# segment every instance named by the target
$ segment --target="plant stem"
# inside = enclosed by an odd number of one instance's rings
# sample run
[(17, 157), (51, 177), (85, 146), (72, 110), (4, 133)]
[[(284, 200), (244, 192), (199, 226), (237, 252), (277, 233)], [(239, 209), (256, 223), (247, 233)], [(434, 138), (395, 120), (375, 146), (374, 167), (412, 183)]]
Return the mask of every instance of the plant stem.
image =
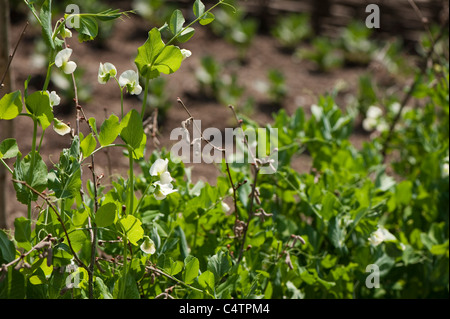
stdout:
[(260, 169), (257, 166), (256, 168), (252, 189), (250, 196), (250, 200), (248, 214), (248, 219), (246, 225), (244, 226), (244, 230), (242, 244), (239, 254), (239, 257), (237, 263), (239, 264), (242, 259), (243, 255), (243, 252), (245, 248), (245, 245), (247, 234), (248, 229), (251, 221), (254, 215), (254, 211), (253, 210), (254, 206), (254, 202), (256, 195), (256, 187), (258, 179), (258, 177)]
[[(89, 219), (89, 223), (91, 235), (91, 258), (88, 275), (89, 277), (89, 299), (93, 299), (93, 277), (95, 269), (95, 265), (97, 245), (97, 227), (90, 217)], [(95, 156), (91, 155), (91, 170), (94, 188), (94, 211), (93, 215), (95, 215), (98, 210), (98, 196), (97, 183), (95, 171), (95, 164), (94, 157)]]
[(0, 161), (11, 174), (13, 174), (13, 171), (7, 164), (3, 159), (0, 159)]
[(122, 284), (120, 290), (119, 298), (124, 299), (125, 299), (124, 293), (125, 293), (126, 280), (127, 274), (127, 261), (128, 245), (128, 241), (126, 233), (124, 232), (123, 240), (124, 248), (123, 259), (124, 257), (123, 266), (123, 271)]
[(133, 153), (131, 149), (130, 148), (128, 149), (129, 153), (129, 164), (130, 168), (129, 185), (129, 201), (128, 210), (127, 208), (128, 214), (129, 214), (133, 215), (134, 197), (134, 167), (133, 169), (134, 164)]
[[(46, 91), (48, 89), (49, 81), (50, 83), (51, 73), (51, 69), (54, 63), (50, 62), (47, 69), (47, 72), (45, 81), (42, 91)], [(53, 57), (53, 54), (52, 55)]]
[[(28, 180), (32, 181), (32, 175), (34, 171), (35, 161), (36, 145), (37, 133), (37, 129), (38, 121), (34, 116), (33, 118), (33, 137), (32, 142), (31, 157), (30, 172), (29, 170)], [(30, 199), (28, 203), (27, 215), (29, 222), (30, 230), (31, 228), (31, 203), (32, 199), (30, 196)]]
[(117, 77), (114, 77), (115, 80), (119, 87), (121, 96), (121, 118), (120, 118), (122, 121), (124, 114), (124, 100), (123, 89), (120, 85), (119, 81), (118, 81)]

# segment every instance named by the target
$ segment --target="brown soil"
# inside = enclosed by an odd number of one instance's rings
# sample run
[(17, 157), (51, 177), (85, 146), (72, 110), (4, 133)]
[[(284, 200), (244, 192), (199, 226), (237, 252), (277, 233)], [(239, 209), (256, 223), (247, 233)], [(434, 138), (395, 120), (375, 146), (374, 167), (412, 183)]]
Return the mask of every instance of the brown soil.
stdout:
[[(262, 124), (272, 121), (272, 113), (278, 109), (268, 106), (266, 97), (253, 88), (256, 80), (265, 80), (268, 69), (278, 69), (286, 76), (289, 94), (282, 107), (291, 115), (298, 107), (304, 107), (307, 114), (312, 103), (316, 103), (319, 95), (331, 91), (339, 81), (345, 81), (348, 90), (339, 94), (338, 101), (344, 107), (346, 95), (356, 93), (358, 79), (361, 74), (368, 72), (366, 68), (346, 68), (325, 74), (313, 72), (310, 62), (293, 60), (290, 55), (282, 52), (273, 38), (265, 35), (258, 35), (248, 53), (248, 60), (246, 64), (236, 66), (238, 54), (236, 49), (222, 40), (215, 38), (207, 27), (198, 27), (196, 36), (183, 47), (192, 51), (194, 55), (185, 61), (178, 72), (168, 77), (168, 91), (173, 101), (173, 106), (168, 112), (165, 121), (160, 124), (160, 145), (169, 148), (174, 141), (170, 141), (168, 137), (172, 129), (180, 126), (181, 121), (186, 119), (187, 115), (177, 102), (177, 97), (181, 98), (197, 119), (201, 119), (203, 128), (214, 127), (221, 129), (235, 126), (233, 115), (226, 106), (213, 101), (201, 98), (194, 74), (195, 69), (203, 56), (210, 55), (229, 66), (228, 70), (239, 71), (239, 82), (247, 87), (247, 93), (255, 98), (257, 106), (251, 118)], [(100, 124), (105, 117), (105, 108), (107, 114), (120, 113), (120, 94), (115, 83), (111, 82), (106, 85), (99, 85), (97, 79), (99, 62), (111, 62), (117, 67), (119, 74), (126, 70), (135, 68), (134, 60), (138, 47), (145, 42), (148, 32), (153, 26), (138, 16), (133, 16), (129, 19), (117, 22), (111, 37), (106, 40), (100, 49), (95, 43), (79, 43), (74, 36), (69, 42), (74, 51), (72, 60), (85, 70), (84, 81), (92, 88), (92, 101), (79, 101), (88, 117), (95, 117)], [(34, 39), (40, 35), (39, 30), (30, 26), (21, 44), (12, 64), (16, 89), (23, 89), (23, 84), (28, 76), (45, 75), (45, 69), (36, 69), (30, 59), (34, 49)], [(60, 151), (70, 145), (70, 136), (61, 137), (50, 129), (46, 133), (41, 155), (48, 164), (58, 161)], [(22, 153), (27, 154), (31, 148), (32, 130), (29, 118), (21, 117), (15, 120), (15, 137)], [(221, 173), (212, 165), (195, 165), (193, 177), (215, 184), (216, 177)], [(110, 149), (110, 155), (112, 160), (113, 174), (127, 174), (128, 159), (122, 155), (121, 149)], [(26, 215), (26, 208), (15, 201), (15, 193), (10, 182), (8, 209), (11, 228), (15, 217)], [(311, 161), (306, 155), (301, 155), (292, 163), (293, 168), (301, 172), (310, 171)], [(96, 156), (96, 174), (108, 174), (107, 156), (103, 153)], [(11, 46), (15, 44), (25, 21), (19, 21), (12, 26)], [(140, 110), (140, 101), (136, 98), (127, 96), (125, 103), (125, 111), (134, 108)], [(58, 118), (75, 125), (75, 111), (68, 114), (55, 114)], [(359, 132), (351, 138), (357, 147), (369, 136)], [(152, 143), (148, 142), (147, 155), (154, 149)], [(87, 133), (87, 126), (83, 124), (83, 131)], [(123, 10), (132, 9), (122, 5)], [(71, 101), (62, 101), (70, 105)]]

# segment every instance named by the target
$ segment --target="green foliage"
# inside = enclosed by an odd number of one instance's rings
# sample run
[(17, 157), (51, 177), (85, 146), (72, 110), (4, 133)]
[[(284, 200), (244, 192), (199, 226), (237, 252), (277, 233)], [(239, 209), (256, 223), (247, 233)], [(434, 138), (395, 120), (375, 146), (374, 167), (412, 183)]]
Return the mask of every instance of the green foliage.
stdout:
[[(0, 160), (10, 173), (18, 201), (28, 206), (29, 216), (14, 220), (14, 232), (0, 231), (0, 298), (151, 299), (163, 296), (188, 299), (325, 298), (448, 298), (449, 236), (449, 151), (449, 97), (448, 92), (449, 66), (447, 61), (419, 73), (411, 97), (422, 102), (423, 107), (411, 109), (388, 107), (386, 121), (392, 122), (400, 114), (390, 138), (384, 131), (357, 149), (350, 141), (357, 113), (340, 109), (334, 95), (320, 96), (308, 118), (301, 107), (291, 117), (283, 110), (273, 116), (273, 123), (264, 128), (271, 133), (278, 131), (278, 169), (272, 174), (261, 174), (262, 168), (272, 163), (263, 158), (252, 163), (218, 163), (223, 175), (212, 185), (201, 181), (194, 183), (191, 170), (181, 162), (173, 162), (167, 150), (148, 152), (142, 114), (133, 109), (120, 118), (112, 113), (98, 128), (96, 118), (86, 119), (90, 134), (74, 132), (70, 147), (62, 150), (58, 162), (49, 167), (40, 155), (37, 143), (38, 126), (42, 129), (41, 142), (54, 117), (49, 94), (44, 90), (29, 94), (26, 82), (24, 101), (28, 113), (22, 113), (22, 99), (20, 90), (6, 95), (0, 100), (0, 120), (11, 120), (18, 116), (30, 118), (33, 124), (32, 151), (23, 158), (15, 139), (9, 138), (0, 142)], [(160, 29), (153, 28), (146, 43), (140, 47), (135, 61), (140, 73), (147, 81), (176, 71), (181, 65), (181, 49), (170, 43), (187, 41), (193, 34), (181, 11), (173, 11), (165, 27), (172, 33), (172, 39), (164, 43)], [(110, 147), (122, 147), (130, 163), (128, 177), (111, 176), (106, 185), (96, 172), (95, 153)], [(222, 72), (212, 58), (203, 62), (209, 76), (205, 84), (227, 101), (238, 93), (221, 94), (222, 83), (212, 76)], [(108, 11), (89, 16), (81, 33), (83, 41), (95, 36), (93, 21), (114, 19), (120, 12)], [(361, 78), (358, 104), (365, 105), (380, 102), (369, 78)], [(206, 25), (216, 17), (198, 0), (193, 3), (194, 22)], [(292, 168), (297, 156), (307, 152), (313, 161), (310, 172), (299, 173)], [(45, 1), (39, 16), (31, 3), (29, 8), (39, 17), (45, 37), (51, 16), (50, 1)], [(271, 72), (275, 98), (284, 96), (282, 75)], [(367, 284), (370, 265), (379, 268), (379, 288), (372, 288)], [(237, 124), (244, 129), (257, 129), (261, 125), (238, 115)], [(358, 43), (367, 37), (356, 29), (350, 38)], [(383, 147), (386, 154), (397, 153), (390, 163), (385, 162)], [(82, 170), (90, 170), (90, 176), (87, 180)], [(12, 168), (4, 160), (15, 160)], [(51, 37), (55, 47), (60, 43)], [(55, 51), (49, 39), (50, 52)]]
[(236, 47), (238, 51), (240, 60), (245, 60), (248, 50), (252, 43), (257, 33), (259, 25), (258, 20), (247, 16), (244, 10), (236, 5), (237, 1), (227, 1), (235, 7), (225, 7), (218, 10), (215, 16), (216, 18), (216, 23), (212, 24), (212, 30), (216, 35), (225, 39), (229, 43)]
[(292, 14), (287, 16), (283, 16), (279, 18), (275, 26), (271, 29), (271, 34), (276, 38), (283, 48), (291, 50), (295, 49), (299, 45), (304, 41), (311, 37), (312, 31), (309, 15), (305, 14)]
[(236, 105), (240, 101), (246, 89), (239, 83), (238, 74), (234, 73), (230, 75), (222, 72), (222, 65), (211, 56), (206, 56), (201, 59), (201, 65), (197, 69), (195, 75), (200, 87), (200, 93), (207, 98), (212, 98), (223, 104), (228, 104)]

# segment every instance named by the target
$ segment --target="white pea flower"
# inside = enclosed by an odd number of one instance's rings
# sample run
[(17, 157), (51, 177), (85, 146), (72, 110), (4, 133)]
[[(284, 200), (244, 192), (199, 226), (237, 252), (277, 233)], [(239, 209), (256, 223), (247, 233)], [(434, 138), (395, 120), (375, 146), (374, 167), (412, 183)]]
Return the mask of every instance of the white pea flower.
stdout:
[(192, 52), (188, 50), (184, 49), (181, 49), (182, 57), (183, 55), (183, 60), (187, 59), (188, 58), (192, 55)]
[(378, 118), (382, 117), (383, 113), (382, 109), (380, 107), (374, 106), (370, 106), (367, 111), (366, 116), (368, 118), (378, 119)]
[(167, 159), (157, 159), (150, 169), (150, 175), (153, 176), (157, 176), (161, 177), (162, 174), (168, 172), (168, 166), (169, 160)]
[(139, 77), (138, 73), (132, 70), (128, 70), (124, 72), (123, 72), (121, 76), (119, 78), (119, 84), (122, 88), (126, 87), (129, 93), (134, 95), (138, 95), (142, 92), (142, 88), (139, 84)]
[(368, 239), (370, 243), (374, 246), (376, 246), (386, 241), (394, 241), (396, 240), (395, 236), (390, 233), (389, 231), (382, 227), (378, 227), (378, 229), (374, 232), (372, 234)]
[(173, 177), (172, 179), (170, 172), (166, 171), (168, 172), (163, 172), (160, 176), (160, 180), (161, 184), (169, 184), (173, 181)]
[(53, 109), (53, 107), (59, 105), (61, 100), (60, 98), (55, 91), (50, 91), (52, 92), (46, 91), (48, 93), (50, 101), (50, 105)]
[(376, 119), (370, 118), (366, 118), (365, 120), (364, 118), (362, 125), (364, 129), (365, 130), (369, 132), (374, 130), (377, 126), (378, 122)]
[(173, 180), (168, 169), (168, 163), (169, 163), (168, 159), (157, 159), (150, 169), (150, 176), (157, 176), (161, 179), (154, 183), (156, 189), (154, 195), (157, 200), (162, 200), (166, 198), (166, 196), (177, 191), (173, 189), (173, 185), (171, 183)]
[(144, 236), (144, 241), (141, 245), (140, 248), (144, 253), (152, 255), (153, 254), (156, 252), (156, 247), (152, 239), (151, 240), (148, 236)]
[(115, 77), (117, 74), (117, 70), (113, 64), (107, 62), (106, 64), (100, 63), (100, 64), (98, 72), (98, 82), (101, 84), (106, 84), (109, 80), (111, 78)]
[(177, 189), (173, 189), (173, 185), (171, 183), (167, 184), (162, 184), (162, 183), (158, 181), (153, 184), (157, 187), (156, 188), (154, 195), (157, 200), (163, 200), (170, 194), (178, 191)]
[(367, 131), (372, 131), (374, 130), (383, 131), (387, 128), (385, 124), (382, 120), (383, 112), (381, 108), (377, 106), (370, 106), (367, 111), (366, 116), (362, 124), (363, 128)]
[(401, 108), (401, 104), (397, 102), (395, 102), (390, 106), (391, 108), (391, 110), (394, 114), (398, 114), (399, 113)]
[(226, 213), (230, 211), (231, 209), (229, 206), (229, 205), (222, 201), (221, 205), (224, 212)]
[(59, 68), (61, 68), (64, 73), (67, 74), (71, 74), (76, 70), (77, 66), (75, 62), (69, 60), (73, 50), (69, 48), (68, 48), (61, 50), (56, 56), (55, 61), (55, 65)]
[(53, 128), (55, 132), (62, 136), (63, 136), (70, 133), (71, 132), (71, 128), (68, 125), (56, 118), (54, 118)]

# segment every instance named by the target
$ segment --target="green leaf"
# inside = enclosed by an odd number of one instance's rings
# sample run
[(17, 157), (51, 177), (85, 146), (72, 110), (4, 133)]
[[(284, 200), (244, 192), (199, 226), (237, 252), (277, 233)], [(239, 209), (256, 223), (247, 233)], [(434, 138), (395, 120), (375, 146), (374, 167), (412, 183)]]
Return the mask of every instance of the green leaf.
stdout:
[(95, 279), (95, 283), (96, 291), (98, 291), (100, 295), (101, 296), (97, 299), (113, 299), (113, 297), (108, 288), (101, 278), (100, 277), (96, 277)]
[(340, 223), (340, 218), (338, 216), (332, 217), (329, 222), (328, 229), (328, 235), (331, 242), (334, 247), (338, 249), (340, 253), (341, 253), (346, 251), (345, 240), (345, 233), (344, 229), (341, 228)]
[[(48, 174), (46, 165), (37, 151), (35, 154), (35, 161), (33, 171), (31, 171), (31, 154), (29, 154), (23, 159), (18, 158), (14, 166), (14, 170), (13, 177), (15, 180), (24, 181), (36, 191), (41, 192), (45, 190), (47, 186), (47, 176)], [(16, 191), (16, 194), (18, 201), (24, 204), (28, 204), (30, 200), (31, 201), (35, 201), (39, 197), (24, 185), (19, 183), (14, 183), (14, 187)]]
[[(131, 273), (127, 273), (125, 282), (122, 277), (120, 281), (119, 279), (119, 284), (114, 287), (114, 294), (115, 298), (134, 299), (140, 299), (140, 295), (136, 281)], [(125, 285), (124, 290), (124, 294), (123, 296), (119, 296), (119, 292), (122, 290), (121, 287), (124, 283)]]
[(88, 122), (90, 126), (94, 132), (97, 137), (99, 136), (97, 135), (99, 135), (97, 131), (96, 120), (94, 117), (90, 117), (92, 118), (89, 118)]
[(38, 91), (26, 97), (25, 101), (26, 103), (26, 107), (29, 113), (35, 116), (38, 120), (43, 130), (50, 126), (54, 118), (52, 109), (50, 105), (50, 100), (48, 95), (46, 92)]
[(185, 269), (183, 273), (183, 281), (187, 284), (191, 284), (194, 280), (194, 279), (198, 277), (199, 267), (199, 262), (197, 258), (192, 256), (187, 256), (184, 261), (185, 265)]
[(228, 255), (222, 251), (219, 252), (219, 253), (209, 258), (208, 262), (207, 269), (213, 273), (215, 277), (215, 282), (219, 282), (222, 277), (231, 269), (231, 262), (229, 259)]
[(158, 265), (164, 269), (164, 271), (168, 273), (169, 275), (174, 276), (181, 272), (183, 269), (184, 264), (180, 261), (179, 260), (175, 261), (170, 257), (166, 256), (162, 253), (158, 259)]
[(199, 22), (200, 24), (204, 26), (209, 24), (213, 22), (215, 19), (215, 15), (213, 13), (209, 12), (205, 14)]
[(79, 32), (78, 38), (80, 43), (81, 42), (90, 41), (94, 39), (98, 34), (98, 25), (96, 19), (92, 17), (79, 15), (79, 19), (80, 23), (78, 28), (75, 29)]
[(201, 274), (198, 279), (198, 283), (204, 288), (209, 288), (212, 290), (214, 290), (215, 284), (215, 278), (214, 274), (210, 271), (208, 270)]
[(141, 117), (137, 111), (133, 109), (126, 115), (121, 124), (123, 128), (120, 134), (120, 136), (125, 143), (132, 150), (134, 159), (139, 159), (143, 157), (146, 143), (146, 136), (143, 128), (142, 121)]
[(19, 153), (19, 151), (16, 140), (12, 138), (8, 138), (10, 139), (5, 139), (0, 145), (0, 159), (6, 159), (16, 157)]
[(26, 287), (25, 280), (25, 276), (19, 271), (14, 269), (14, 267), (9, 267), (8, 271), (4, 280), (0, 281), (0, 299), (25, 299), (25, 288)]
[(179, 48), (172, 45), (166, 46), (162, 40), (160, 31), (156, 28), (154, 28), (149, 32), (149, 36), (144, 45), (138, 48), (138, 54), (135, 60), (137, 66), (140, 74), (144, 77), (150, 79), (158, 77), (160, 73), (171, 74), (175, 72), (180, 68), (183, 57)]
[(0, 120), (11, 120), (18, 116), (22, 110), (22, 104), (21, 91), (19, 90), (14, 92), (6, 94), (0, 99)]
[[(24, 217), (20, 217), (15, 219), (14, 224), (14, 236), (16, 241), (20, 243), (25, 243), (25, 242), (29, 243), (31, 239), (31, 235), (30, 220)], [(30, 247), (31, 249), (31, 244)]]
[(404, 181), (400, 183), (399, 183), (396, 188), (396, 192), (397, 204), (400, 205), (406, 205), (410, 204), (411, 199), (412, 195), (412, 189), (413, 185), (411, 181)]
[(448, 239), (445, 243), (437, 245), (433, 245), (430, 250), (430, 252), (434, 255), (441, 255), (448, 254), (449, 248), (449, 241)]
[(177, 38), (178, 41), (182, 43), (184, 43), (191, 39), (193, 36), (195, 32), (195, 29), (191, 27), (184, 29), (181, 33)]
[(196, 0), (193, 6), (193, 10), (194, 14), (197, 18), (199, 18), (204, 14), (205, 10), (205, 6), (201, 0)]
[(112, 144), (120, 133), (121, 125), (119, 122), (119, 118), (116, 115), (112, 114), (108, 119), (104, 121), (100, 129), (99, 141), (101, 146), (106, 146)]
[(3, 230), (0, 230), (0, 263), (8, 263), (14, 260), (15, 258), (15, 247), (12, 241), (11, 241)]
[(337, 201), (335, 197), (332, 193), (328, 192), (327, 192), (322, 201), (322, 209), (321, 214), (324, 219), (324, 220), (328, 220), (334, 216), (335, 215), (334, 210), (334, 206)]
[(85, 137), (81, 142), (80, 146), (84, 157), (86, 158), (90, 156), (94, 151), (97, 145), (97, 142), (94, 136), (91, 133)]
[(116, 204), (112, 203), (108, 203), (106, 204), (101, 206), (98, 210), (95, 216), (95, 221), (97, 226), (100, 227), (107, 227), (113, 224), (116, 216), (117, 207)]
[(46, 0), (43, 4), (40, 11), (40, 17), (42, 29), (42, 35), (44, 40), (49, 47), (53, 50), (55, 50), (55, 44), (52, 37), (53, 30), (52, 27), (52, 1), (50, 0)]
[(185, 19), (181, 11), (177, 9), (177, 10), (174, 11), (170, 19), (169, 28), (174, 36), (181, 32), (183, 28), (184, 22), (185, 24)]
[(108, 9), (106, 10), (101, 12), (97, 14), (96, 13), (96, 18), (102, 21), (110, 21), (121, 17), (122, 14), (127, 15), (127, 13), (123, 13), (118, 9), (112, 10), (114, 9)]
[(137, 242), (142, 239), (144, 235), (144, 231), (141, 226), (142, 224), (140, 220), (135, 217), (131, 215), (128, 215), (128, 216), (120, 220), (118, 223), (123, 232), (125, 232), (127, 236), (129, 241), (134, 245), (137, 245)]
[(88, 240), (87, 231), (73, 227), (69, 229), (68, 230), (69, 238), (71, 242), (71, 244), (75, 252), (77, 252), (88, 244)]
[(59, 163), (55, 164), (55, 168), (48, 175), (48, 187), (55, 192), (55, 196), (58, 198), (72, 198), (79, 195), (81, 187), (81, 174), (80, 163), (78, 162), (80, 145), (78, 136), (75, 136), (70, 149), (64, 149), (61, 153)]
[(185, 234), (183, 230), (180, 226), (177, 226), (175, 229), (175, 233), (180, 239), (180, 253), (182, 258), (187, 258), (189, 251), (187, 242)]

